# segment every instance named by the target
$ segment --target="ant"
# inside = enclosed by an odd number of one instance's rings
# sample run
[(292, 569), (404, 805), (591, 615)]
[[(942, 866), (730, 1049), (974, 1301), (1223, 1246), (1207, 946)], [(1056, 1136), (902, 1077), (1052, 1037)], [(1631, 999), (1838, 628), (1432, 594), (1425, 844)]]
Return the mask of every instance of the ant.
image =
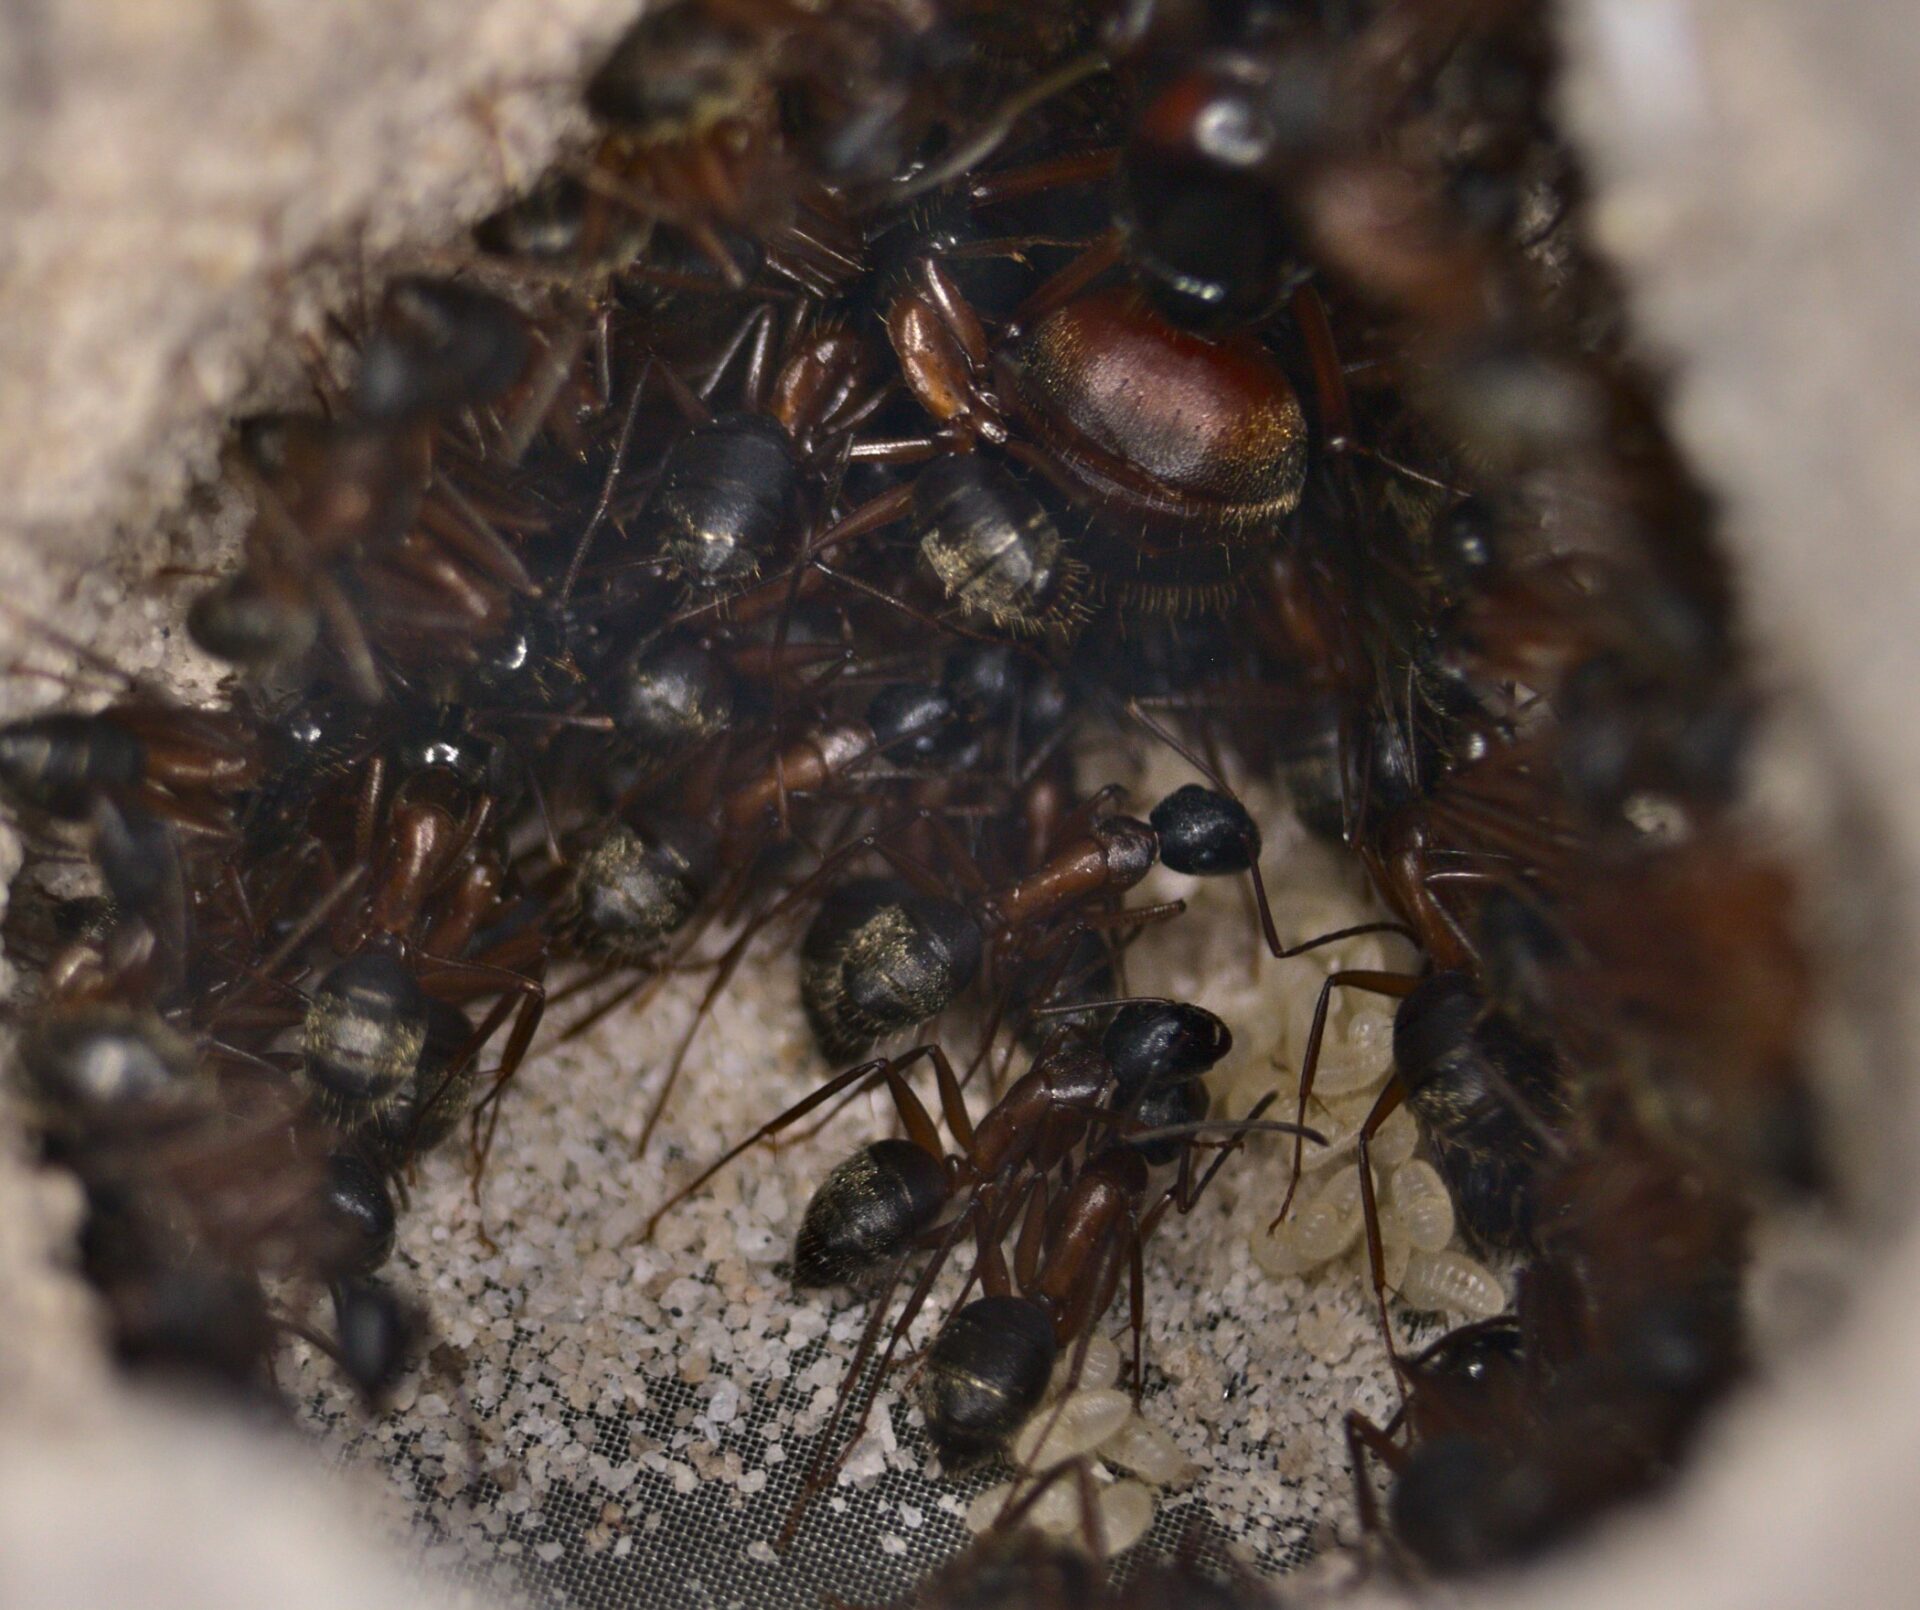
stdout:
[(455, 483), (478, 462), (455, 452), (442, 427), (454, 412), (483, 406), (506, 392), (526, 365), (529, 347), (525, 320), (508, 303), (456, 282), (406, 278), (391, 286), (363, 350), (347, 420), (269, 419), (242, 436), (242, 462), (249, 466), (259, 499), (242, 570), (195, 601), (188, 630), (207, 652), (252, 670), (299, 661), (324, 635), (337, 655), (349, 690), (371, 704), (383, 696), (380, 648), (444, 657), (505, 626), (511, 596), (536, 590), (518, 554), (478, 504)]
[[(1518, 1319), (1500, 1319), (1449, 1333), (1401, 1368), (1408, 1396), (1385, 1429), (1350, 1414), (1347, 1425), (1364, 1526), (1375, 1533), (1380, 1517), (1361, 1450), (1379, 1458), (1394, 1474), (1388, 1513), (1394, 1539), (1428, 1570), (1450, 1575), (1530, 1556), (1567, 1534), (1578, 1522), (1660, 1481), (1697, 1428), (1706, 1407), (1739, 1373), (1743, 1365), (1737, 1277), (1746, 1213), (1698, 1174), (1662, 1155), (1632, 1121), (1607, 1117), (1589, 1148), (1552, 1172), (1541, 1252), (1522, 1273)], [(1391, 1440), (1404, 1427), (1410, 1448)]]

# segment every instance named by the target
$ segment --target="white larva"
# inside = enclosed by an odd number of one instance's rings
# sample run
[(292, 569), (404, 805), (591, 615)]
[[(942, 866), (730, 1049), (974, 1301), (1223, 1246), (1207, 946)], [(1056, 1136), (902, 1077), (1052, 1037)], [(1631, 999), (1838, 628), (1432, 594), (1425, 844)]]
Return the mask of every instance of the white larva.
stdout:
[(1097, 1450), (1103, 1460), (1128, 1471), (1148, 1482), (1162, 1487), (1182, 1485), (1193, 1478), (1195, 1467), (1164, 1429), (1136, 1414), (1129, 1416), (1121, 1428)]
[(1109, 1388), (1078, 1392), (1036, 1412), (1013, 1440), (1011, 1451), (1014, 1462), (1030, 1471), (1040, 1471), (1097, 1449), (1122, 1427), (1132, 1411), (1129, 1394)]
[(1468, 1320), (1490, 1318), (1506, 1309), (1506, 1294), (1495, 1274), (1475, 1260), (1457, 1251), (1444, 1250), (1436, 1252), (1413, 1251), (1398, 1294), (1413, 1308), (1463, 1314)]
[(1431, 1163), (1415, 1158), (1394, 1171), (1388, 1185), (1387, 1196), (1394, 1214), (1414, 1247), (1427, 1252), (1438, 1252), (1451, 1242), (1455, 1229), (1455, 1209), (1442, 1177)]
[[(1092, 1391), (1112, 1387), (1119, 1377), (1121, 1357), (1118, 1347), (1110, 1337), (1096, 1333), (1089, 1340), (1076, 1390)], [(1076, 1344), (1064, 1348), (1055, 1366), (1048, 1392), (1049, 1398), (1056, 1397), (1066, 1390), (1076, 1349)]]
[(1119, 1554), (1140, 1541), (1151, 1527), (1155, 1506), (1152, 1492), (1136, 1481), (1122, 1480), (1103, 1490), (1099, 1495), (1098, 1508), (1104, 1544), (1109, 1554)]
[(1290, 1236), (1300, 1255), (1318, 1264), (1345, 1251), (1361, 1233), (1362, 1221), (1360, 1182), (1357, 1169), (1344, 1169), (1333, 1175), (1305, 1204), (1296, 1203), (1290, 1218), (1279, 1226), (1275, 1236)]
[(1263, 1219), (1251, 1232), (1249, 1240), (1250, 1252), (1255, 1263), (1269, 1278), (1278, 1279), (1305, 1274), (1317, 1267), (1322, 1260), (1307, 1258), (1300, 1251), (1284, 1223), (1270, 1234)]
[(969, 1531), (977, 1535), (983, 1534), (992, 1528), (1013, 1496), (1014, 1486), (1013, 1482), (1003, 1482), (984, 1490), (973, 1499), (965, 1512), (964, 1523)]
[[(1397, 1290), (1403, 1285), (1413, 1248), (1403, 1225), (1383, 1205), (1381, 1228), (1383, 1277), (1388, 1290)], [(1366, 1270), (1370, 1281), (1370, 1264)]]
[(1383, 1174), (1399, 1167), (1410, 1159), (1418, 1139), (1417, 1125), (1410, 1111), (1403, 1105), (1386, 1118), (1370, 1143), (1370, 1158), (1377, 1172)]
[(1303, 1152), (1303, 1169), (1309, 1172), (1325, 1171), (1332, 1163), (1348, 1163), (1353, 1156), (1358, 1133), (1375, 1100), (1374, 1090), (1364, 1090), (1356, 1096), (1331, 1102), (1321, 1109), (1317, 1102), (1309, 1108), (1308, 1125), (1325, 1137), (1324, 1147), (1308, 1141)]

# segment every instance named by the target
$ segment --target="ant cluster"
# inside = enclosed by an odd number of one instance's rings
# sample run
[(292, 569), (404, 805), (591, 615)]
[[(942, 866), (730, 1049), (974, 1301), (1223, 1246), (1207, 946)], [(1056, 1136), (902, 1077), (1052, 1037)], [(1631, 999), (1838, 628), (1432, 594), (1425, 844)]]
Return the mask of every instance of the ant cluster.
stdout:
[[(245, 421), (233, 457), (254, 506), (239, 567), (193, 603), (191, 637), (234, 672), (208, 709), (120, 675), (111, 703), (0, 728), (0, 782), (35, 851), (7, 936), (37, 973), (17, 1060), (50, 1154), (86, 1188), (82, 1257), (121, 1354), (265, 1392), (282, 1337), (306, 1338), (376, 1403), (405, 1373), (421, 1326), (382, 1271), (419, 1158), (464, 1133), (476, 1202), (497, 1128), (550, 1009), (574, 1036), (692, 972), (707, 982), (637, 1134), (643, 1156), (711, 1017), (756, 942), (797, 942), (801, 1009), (828, 1076), (655, 1209), (639, 1238), (731, 1161), (866, 1093), (899, 1118), (822, 1180), (793, 1243), (795, 1283), (871, 1287), (872, 1311), (785, 1529), (794, 1536), (925, 1317), (939, 1312), (911, 1375), (930, 1440), (948, 1466), (1014, 1455), (1034, 1479), (1002, 1493), (993, 1532), (1050, 1505), (1100, 1553), (1138, 1537), (1152, 1504), (1096, 1464), (1179, 1465), (1135, 1411), (1146, 1377), (1147, 1243), (1261, 1133), (1282, 1131), (1268, 1268), (1290, 1274), (1362, 1236), (1402, 1407), (1384, 1424), (1347, 1417), (1361, 1521), (1398, 1569), (1456, 1571), (1528, 1555), (1665, 1475), (1744, 1359), (1738, 1298), (1755, 1203), (1820, 1187), (1822, 1162), (1799, 1044), (1811, 993), (1788, 878), (1746, 824), (1743, 781), (1756, 720), (1707, 503), (1679, 461), (1579, 227), (1574, 170), (1544, 111), (1553, 49), (1531, 0), (1323, 0), (1313, 3), (689, 0), (641, 19), (585, 87), (597, 142), (478, 229), (463, 273), (397, 279), (356, 331), (351, 381), (319, 375), (320, 411)], [(1347, 961), (1320, 976), (1298, 1068), (1209, 1090), (1235, 1029), (1196, 1003), (1127, 994), (1128, 947), (1183, 906), (1124, 902), (1151, 870), (1245, 881), (1275, 967), (1379, 929), (1417, 946), (1416, 965)], [(1261, 831), (1223, 774), (1281, 783), (1308, 832), (1356, 857), (1388, 915), (1356, 929), (1280, 935), (1261, 874)], [(1320, 1069), (1329, 1020), (1355, 992), (1391, 1002), (1390, 1048), (1333, 1124)], [(1082, 771), (1092, 744), (1116, 734), (1176, 754), (1191, 776), (1137, 817)], [(1389, 1294), (1481, 1318), (1412, 1354), (1394, 1345)], [(1513, 1313), (1479, 1263), (1443, 1254), (1454, 1231), (1517, 1272)], [(1332, 1135), (1341, 1157), (1302, 1200), (1302, 1168)], [(1130, 1348), (1102, 1332), (1124, 1297)]]

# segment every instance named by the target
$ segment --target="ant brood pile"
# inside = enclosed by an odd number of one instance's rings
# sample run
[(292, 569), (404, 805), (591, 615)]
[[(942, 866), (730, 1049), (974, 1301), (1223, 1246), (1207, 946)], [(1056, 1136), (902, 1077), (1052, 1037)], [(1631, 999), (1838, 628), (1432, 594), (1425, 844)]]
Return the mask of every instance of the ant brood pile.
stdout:
[[(16, 1059), (47, 1148), (87, 1191), (82, 1257), (121, 1356), (265, 1397), (290, 1337), (325, 1355), (370, 1407), (437, 1404), (400, 1456), (414, 1482), (552, 1561), (541, 1496), (571, 1482), (612, 1495), (580, 1547), (630, 1559), (638, 1491), (727, 1486), (751, 1566), (800, 1561), (879, 1470), (905, 1465), (940, 1511), (896, 1499), (900, 1527), (950, 1535), (998, 1463), (1025, 1474), (970, 1517), (996, 1535), (1030, 1518), (1117, 1552), (1153, 1520), (1146, 1488), (1207, 1466), (1206, 1439), (1141, 1399), (1177, 1368), (1157, 1321), (1220, 1191), (1253, 1239), (1218, 1292), (1241, 1303), (1212, 1430), (1264, 1447), (1300, 1407), (1234, 1405), (1303, 1273), (1358, 1245), (1378, 1333), (1322, 1332), (1321, 1363), (1378, 1348), (1374, 1386), (1334, 1413), (1370, 1558), (1403, 1573), (1462, 1571), (1534, 1553), (1662, 1477), (1745, 1361), (1739, 1302), (1751, 1215), (1825, 1180), (1801, 1040), (1812, 992), (1788, 875), (1746, 823), (1743, 774), (1757, 717), (1706, 501), (1676, 457), (1580, 231), (1576, 176), (1543, 108), (1553, 57), (1537, 5), (1516, 0), (1260, 6), (689, 1), (640, 20), (585, 89), (598, 141), (480, 228), (465, 272), (394, 279), (309, 410), (241, 422), (231, 459), (254, 510), (237, 567), (193, 600), (192, 639), (234, 671), (217, 706), (194, 708), (46, 631), (111, 696), (0, 728), (0, 784), (34, 851), (7, 918), (10, 950), (35, 970)], [(902, 1571), (813, 1560), (816, 1591), (892, 1591)], [(789, 1287), (858, 1287), (867, 1306), (829, 1321)], [(1255, 1548), (1272, 1565), (1319, 1541), (1280, 1529)], [(1418, 1311), (1471, 1322), (1417, 1348)], [(604, 1324), (542, 1331), (568, 1305)], [(571, 1265), (566, 1299), (527, 1282)]]

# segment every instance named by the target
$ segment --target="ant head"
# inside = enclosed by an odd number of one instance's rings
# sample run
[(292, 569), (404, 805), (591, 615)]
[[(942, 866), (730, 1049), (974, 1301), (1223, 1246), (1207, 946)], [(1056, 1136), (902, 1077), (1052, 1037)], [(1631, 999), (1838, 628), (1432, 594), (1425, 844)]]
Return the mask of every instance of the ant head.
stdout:
[(253, 671), (302, 659), (317, 641), (320, 626), (318, 612), (298, 590), (243, 571), (217, 582), (190, 605), (185, 625), (193, 642), (212, 657)]
[(151, 1013), (103, 1003), (90, 1003), (59, 1009), (36, 1018), (20, 1042), (19, 1057), (33, 1093), (58, 1114), (95, 1123), (110, 1115), (128, 1115), (176, 1105), (194, 1086), (195, 1064), (191, 1046)]
[(891, 758), (907, 764), (938, 765), (953, 759), (967, 744), (959, 706), (953, 696), (942, 687), (917, 683), (894, 683), (882, 688), (870, 702), (866, 714), (879, 750)]
[(1202, 877), (1243, 873), (1257, 861), (1261, 845), (1259, 830), (1239, 800), (1197, 784), (1187, 784), (1164, 799), (1151, 811), (1150, 820), (1159, 837), (1161, 862), (1175, 872)]
[(411, 276), (396, 280), (388, 289), (376, 326), (366, 344), (354, 393), (355, 408), (362, 418), (384, 424), (404, 422), (490, 401), (515, 382), (525, 366), (531, 345), (525, 320), (512, 305), (491, 294), (464, 284)]
[(1170, 1001), (1136, 1001), (1120, 1007), (1102, 1038), (1102, 1051), (1112, 1069), (1123, 1102), (1141, 1091), (1196, 1080), (1229, 1052), (1233, 1042), (1230, 1029), (1218, 1016), (1200, 1006)]

